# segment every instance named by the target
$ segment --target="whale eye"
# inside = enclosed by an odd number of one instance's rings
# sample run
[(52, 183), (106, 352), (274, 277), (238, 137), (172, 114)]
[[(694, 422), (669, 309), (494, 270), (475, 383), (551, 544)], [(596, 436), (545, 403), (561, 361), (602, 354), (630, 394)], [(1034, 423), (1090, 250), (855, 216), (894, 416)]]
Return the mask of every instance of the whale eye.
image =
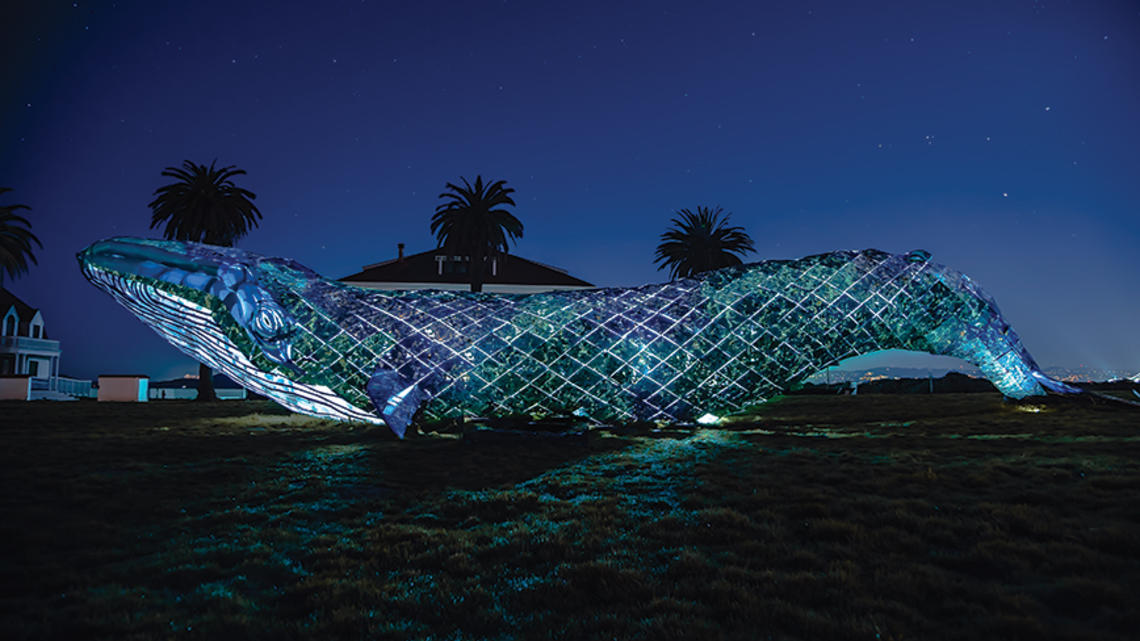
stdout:
[(258, 338), (267, 341), (277, 340), (287, 335), (288, 326), (283, 310), (275, 305), (268, 305), (263, 303), (258, 305), (251, 320), (251, 329)]

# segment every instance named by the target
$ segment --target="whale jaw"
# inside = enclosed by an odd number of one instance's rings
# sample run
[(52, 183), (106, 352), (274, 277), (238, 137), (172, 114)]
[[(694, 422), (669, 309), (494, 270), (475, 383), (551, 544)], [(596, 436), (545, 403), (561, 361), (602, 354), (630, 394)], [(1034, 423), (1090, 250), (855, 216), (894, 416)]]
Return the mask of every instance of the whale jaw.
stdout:
[[(350, 404), (325, 385), (310, 384), (296, 380), (297, 366), (287, 363), (266, 371), (232, 339), (248, 333), (239, 327), (224, 302), (208, 293), (210, 278), (195, 276), (211, 270), (217, 272), (216, 266), (204, 265), (195, 272), (196, 263), (177, 251), (185, 246), (181, 243), (140, 242), (125, 238), (98, 242), (77, 255), (81, 270), (86, 279), (108, 294), (183, 353), (232, 379), (251, 391), (271, 399), (293, 411), (326, 419), (359, 421), (374, 424), (388, 424), (401, 439), (408, 425), (392, 425), (377, 415)], [(173, 282), (172, 270), (179, 271), (178, 282)], [(202, 288), (193, 286), (200, 281)]]

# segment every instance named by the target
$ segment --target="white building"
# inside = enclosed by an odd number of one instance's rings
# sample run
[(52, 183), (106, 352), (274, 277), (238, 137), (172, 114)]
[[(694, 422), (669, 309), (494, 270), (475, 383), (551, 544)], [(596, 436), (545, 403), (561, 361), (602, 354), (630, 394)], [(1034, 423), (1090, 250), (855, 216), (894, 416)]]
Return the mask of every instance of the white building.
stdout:
[[(381, 290), (416, 290), (431, 289), (468, 291), (470, 286), (469, 257), (448, 255), (441, 248), (405, 256), (403, 243), (399, 243), (397, 258), (365, 266), (360, 272), (341, 278), (342, 282), (357, 286)], [(593, 284), (570, 275), (568, 271), (510, 254), (490, 260), (483, 285), (483, 292), (523, 294), (550, 291), (594, 288)]]
[(61, 352), (59, 341), (48, 338), (40, 311), (30, 306), (0, 286), (0, 375), (31, 375), (33, 390), (59, 390), (59, 364)]

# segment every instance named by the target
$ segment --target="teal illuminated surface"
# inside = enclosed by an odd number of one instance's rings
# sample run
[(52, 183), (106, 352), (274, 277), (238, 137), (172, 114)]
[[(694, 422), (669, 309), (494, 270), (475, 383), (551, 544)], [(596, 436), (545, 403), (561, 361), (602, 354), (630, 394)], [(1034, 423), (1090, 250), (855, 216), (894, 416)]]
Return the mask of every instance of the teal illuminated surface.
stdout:
[(98, 242), (78, 256), (85, 275), (185, 352), (296, 411), (326, 417), (387, 423), (401, 436), (413, 417), (430, 420), (476, 415), (576, 415), (603, 422), (634, 421), (705, 422), (755, 406), (839, 360), (887, 349), (903, 349), (957, 357), (977, 366), (1004, 394), (1013, 397), (1074, 390), (1044, 376), (991, 300), (967, 276), (931, 261), (927, 252), (841, 251), (794, 260), (758, 262), (658, 285), (517, 295), (430, 291), (381, 292), (330, 281), (292, 261), (206, 245), (121, 238)]

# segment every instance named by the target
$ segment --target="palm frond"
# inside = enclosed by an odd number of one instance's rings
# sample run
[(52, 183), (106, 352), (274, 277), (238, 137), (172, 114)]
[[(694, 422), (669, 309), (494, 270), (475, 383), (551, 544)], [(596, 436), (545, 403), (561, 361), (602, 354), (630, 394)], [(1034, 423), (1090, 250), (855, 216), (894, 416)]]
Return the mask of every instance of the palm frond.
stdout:
[[(34, 247), (42, 249), (43, 245), (31, 230), (31, 222), (26, 218), (13, 212), (21, 209), (30, 210), (28, 206), (20, 204), (0, 206), (0, 283), (5, 275), (15, 279), (28, 271), (28, 263), (38, 265)], [(0, 195), (13, 190), (9, 188), (0, 188)]]
[(511, 241), (516, 241), (523, 236), (523, 223), (502, 206), (516, 206), (510, 195), (515, 190), (506, 186), (505, 179), (485, 183), (478, 174), (473, 184), (464, 177), (460, 177), (463, 187), (451, 182), (446, 183), (446, 191), (438, 196), (444, 201), (436, 206), (430, 225), (430, 230), (436, 237), (439, 247), (457, 255), (471, 256), (472, 291), (480, 291), (484, 271), (475, 266), (483, 264), (484, 259), (508, 253)]
[(147, 205), (152, 211), (151, 229), (162, 226), (165, 239), (229, 245), (259, 225), (262, 214), (253, 203), (257, 194), (233, 184), (233, 178), (248, 173), (233, 165), (217, 168), (216, 158), (209, 166), (197, 164), (185, 159), (181, 168), (167, 167), (161, 173), (164, 177), (177, 178), (176, 182), (160, 187), (154, 191), (154, 200)]
[(678, 210), (671, 222), (672, 227), (662, 234), (655, 252), (655, 260), (658, 270), (668, 269), (671, 279), (688, 277), (710, 270), (741, 264), (743, 255), (754, 250), (753, 241), (740, 226), (728, 226), (729, 215), (720, 206), (713, 209), (699, 205), (696, 211), (685, 209)]

